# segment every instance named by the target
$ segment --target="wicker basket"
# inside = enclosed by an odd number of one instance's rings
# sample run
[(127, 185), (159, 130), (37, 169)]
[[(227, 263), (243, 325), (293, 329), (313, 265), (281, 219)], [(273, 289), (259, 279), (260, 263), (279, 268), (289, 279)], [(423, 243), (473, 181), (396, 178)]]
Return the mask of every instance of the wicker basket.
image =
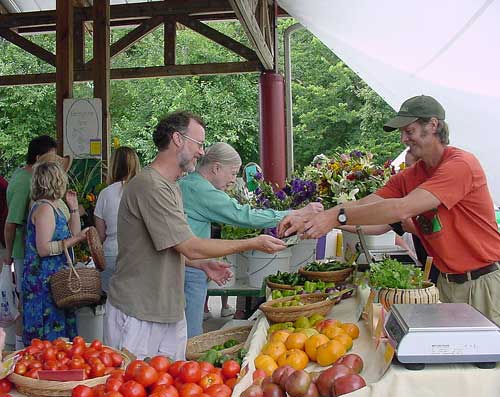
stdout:
[(349, 267), (340, 270), (332, 271), (327, 271), (323, 272), (317, 271), (307, 271), (302, 268), (300, 268), (298, 272), (309, 280), (320, 280), (326, 282), (330, 282), (341, 283), (347, 280), (354, 270), (354, 267)]
[(379, 301), (388, 312), (394, 303), (404, 304), (434, 304), (439, 302), (439, 291), (433, 283), (429, 282), (424, 282), (422, 288), (410, 289), (384, 288), (378, 290), (378, 297)]
[(75, 268), (70, 257), (66, 246), (64, 244), (64, 248), (69, 268), (63, 269), (50, 276), (50, 282), (51, 292), (56, 306), (63, 309), (70, 308), (75, 308), (95, 304), (99, 302), (101, 298), (101, 281), (100, 272), (94, 268)]
[(268, 320), (274, 322), (285, 322), (294, 321), (302, 316), (308, 317), (316, 313), (325, 316), (335, 304), (340, 301), (339, 297), (332, 299), (330, 294), (309, 294), (299, 295), (301, 300), (306, 304), (301, 306), (279, 307), (274, 307), (275, 303), (286, 302), (294, 299), (296, 297), (289, 297), (271, 300), (260, 305), (259, 309), (263, 312)]
[[(105, 383), (109, 376), (109, 375), (91, 379), (79, 381), (70, 381), (64, 382), (56, 381), (38, 380), (12, 373), (8, 378), (11, 382), (15, 384), (17, 391), (22, 394), (31, 397), (67, 397), (71, 396), (73, 388), (79, 385), (85, 385), (91, 387)], [(130, 357), (123, 352), (113, 349), (123, 357), (123, 361), (122, 368), (125, 368), (131, 361)], [(6, 357), (6, 359), (18, 353), (20, 351), (17, 351)]]
[(295, 290), (295, 289), (300, 286), (291, 286), (291, 285), (275, 283), (268, 280), (266, 280), (266, 284), (270, 289), (275, 290)]
[(253, 326), (245, 326), (241, 327), (236, 327), (210, 332), (187, 339), (186, 356), (187, 360), (195, 360), (208, 350), (213, 346), (222, 344), (228, 340), (232, 339), (236, 340), (240, 343), (230, 348), (219, 351), (223, 354), (231, 354), (236, 352), (241, 349), (244, 345)]

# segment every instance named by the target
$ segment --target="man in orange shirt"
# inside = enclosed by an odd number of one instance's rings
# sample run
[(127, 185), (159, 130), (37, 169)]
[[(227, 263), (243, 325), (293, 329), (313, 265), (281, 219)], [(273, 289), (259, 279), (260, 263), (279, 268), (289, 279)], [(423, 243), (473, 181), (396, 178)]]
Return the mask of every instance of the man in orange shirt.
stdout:
[(287, 236), (297, 231), (304, 232), (304, 238), (316, 238), (341, 225), (388, 224), (410, 218), (427, 252), (434, 257), (434, 262), (440, 273), (437, 284), (442, 302), (465, 302), (473, 306), (500, 326), (500, 235), (496, 224), (493, 204), (487, 185), (485, 174), (478, 160), (470, 153), (448, 145), (449, 139), (444, 109), (433, 97), (421, 95), (409, 99), (403, 103), (396, 117), (385, 124), (384, 131), (400, 130), (402, 142), (409, 147), (409, 152), (419, 159), (413, 166), (393, 176), (386, 185), (374, 193), (358, 201), (341, 204), (322, 213), (303, 216), (286, 216), (280, 225), (279, 232)]

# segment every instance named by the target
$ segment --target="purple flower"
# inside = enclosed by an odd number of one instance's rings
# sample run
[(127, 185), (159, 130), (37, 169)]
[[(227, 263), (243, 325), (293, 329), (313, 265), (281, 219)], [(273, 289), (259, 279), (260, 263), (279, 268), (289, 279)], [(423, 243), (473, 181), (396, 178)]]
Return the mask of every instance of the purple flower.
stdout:
[(278, 199), (282, 201), (284, 201), (287, 197), (286, 193), (282, 190), (279, 191), (275, 193), (275, 194)]
[(349, 154), (352, 158), (353, 157), (361, 158), (364, 154), (364, 153), (358, 150), (354, 150)]
[(261, 180), (263, 179), (263, 175), (262, 173), (257, 171), (254, 175), (253, 175), (256, 180)]

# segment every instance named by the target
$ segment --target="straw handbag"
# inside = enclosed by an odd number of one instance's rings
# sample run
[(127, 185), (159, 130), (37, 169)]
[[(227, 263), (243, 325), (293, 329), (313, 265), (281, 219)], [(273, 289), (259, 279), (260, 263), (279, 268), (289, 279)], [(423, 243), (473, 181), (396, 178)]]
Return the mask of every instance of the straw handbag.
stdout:
[(50, 285), (53, 298), (57, 307), (63, 309), (74, 308), (96, 304), (101, 300), (101, 281), (100, 272), (95, 268), (75, 268), (71, 257), (63, 240), (63, 246), (67, 261), (68, 267), (57, 272), (50, 276)]

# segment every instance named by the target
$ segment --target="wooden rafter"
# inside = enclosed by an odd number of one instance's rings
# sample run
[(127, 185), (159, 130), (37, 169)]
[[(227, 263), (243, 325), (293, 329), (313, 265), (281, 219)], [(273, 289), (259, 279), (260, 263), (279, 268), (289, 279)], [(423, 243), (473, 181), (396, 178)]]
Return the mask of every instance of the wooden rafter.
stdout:
[(258, 57), (262, 63), (265, 69), (269, 70), (274, 68), (274, 58), (273, 54), (274, 50), (273, 46), (270, 47), (267, 43), (263, 33), (259, 25), (255, 16), (255, 7), (256, 5), (255, 0), (229, 0), (229, 1), (242, 25), (250, 41), (253, 45), (256, 51)]
[(257, 60), (257, 56), (254, 51), (235, 40), (211, 27), (196, 20), (188, 16), (178, 16), (177, 21), (185, 26), (232, 51), (238, 55), (248, 60)]
[(111, 45), (110, 52), (110, 57), (113, 57), (125, 51), (138, 41), (148, 34), (154, 31), (163, 21), (163, 17), (158, 16), (149, 19), (141, 24), (117, 41)]
[(55, 67), (56, 65), (56, 56), (52, 53), (31, 41), (14, 32), (10, 29), (0, 29), (0, 36), (24, 50)]
[(0, 14), (3, 14), (4, 15), (9, 13), (8, 10), (4, 7), (2, 3), (0, 3)]
[[(201, 20), (205, 17), (212, 20), (212, 15), (216, 15), (217, 18), (224, 19), (226, 15), (234, 19), (235, 14), (228, 4), (227, 0), (191, 0), (187, 2), (184, 0), (170, 0), (167, 2), (159, 1), (113, 5), (110, 9), (110, 17), (111, 21), (118, 20), (149, 18), (156, 16), (165, 16), (172, 15), (187, 14)], [(34, 27), (55, 26), (56, 16), (56, 11), (39, 11), (4, 15), (0, 15), (0, 28), (23, 28)], [(92, 21), (92, 7), (76, 8), (81, 15), (83, 21)]]
[[(235, 74), (257, 72), (261, 71), (261, 64), (257, 61), (246, 61), (242, 62), (212, 63), (204, 64), (182, 65), (172, 65), (138, 68), (127, 68), (111, 69), (110, 74), (111, 80), (137, 79), (163, 77), (180, 77), (196, 75), (204, 75)], [(0, 76), (0, 86), (37, 85), (55, 83), (56, 78), (55, 73), (44, 73), (40, 74), (15, 75)], [(90, 71), (75, 72), (74, 81), (91, 81), (93, 77)]]

